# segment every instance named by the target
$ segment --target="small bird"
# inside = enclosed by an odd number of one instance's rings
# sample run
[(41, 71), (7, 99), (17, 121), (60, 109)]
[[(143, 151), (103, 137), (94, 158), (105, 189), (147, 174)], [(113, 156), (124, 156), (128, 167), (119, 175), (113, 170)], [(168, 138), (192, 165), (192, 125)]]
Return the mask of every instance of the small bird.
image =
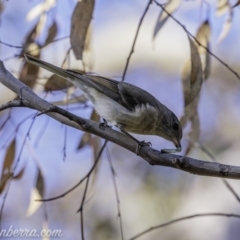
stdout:
[(65, 70), (56, 66), (33, 57), (29, 55), (25, 55), (26, 61), (52, 72), (69, 81), (82, 90), (85, 94), (87, 98), (91, 100), (96, 111), (105, 121), (99, 125), (102, 128), (109, 125), (106, 124), (114, 125), (131, 138), (138, 142), (138, 147), (136, 151), (138, 153), (141, 147), (147, 145), (152, 145), (143, 141), (139, 141), (127, 132), (146, 135), (156, 135), (161, 137), (174, 143), (177, 149), (163, 149), (162, 152), (167, 153), (181, 152), (181, 145), (180, 141), (182, 137), (182, 127), (176, 115), (148, 92), (134, 85), (128, 83), (122, 82), (99, 76), (84, 74), (70, 70)]

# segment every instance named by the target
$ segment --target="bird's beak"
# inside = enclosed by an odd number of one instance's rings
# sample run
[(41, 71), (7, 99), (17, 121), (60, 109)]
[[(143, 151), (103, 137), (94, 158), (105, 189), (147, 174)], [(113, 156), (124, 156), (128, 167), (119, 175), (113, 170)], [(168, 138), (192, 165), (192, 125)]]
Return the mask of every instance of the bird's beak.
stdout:
[(181, 149), (181, 144), (180, 140), (179, 140), (175, 138), (172, 140), (177, 149), (178, 152), (181, 152), (182, 148)]

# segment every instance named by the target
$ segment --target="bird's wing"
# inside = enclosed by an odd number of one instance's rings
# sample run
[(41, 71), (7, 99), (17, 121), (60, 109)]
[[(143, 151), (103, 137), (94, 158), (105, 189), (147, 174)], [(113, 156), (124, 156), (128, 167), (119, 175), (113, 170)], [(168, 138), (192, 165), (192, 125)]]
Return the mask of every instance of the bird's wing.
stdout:
[(140, 106), (144, 104), (148, 104), (154, 107), (158, 106), (157, 105), (157, 100), (149, 93), (142, 89), (137, 87), (137, 86), (127, 83), (121, 82), (115, 80), (100, 76), (96, 75), (83, 74), (70, 70), (66, 70), (68, 71), (75, 74), (79, 74), (83, 76), (84, 76), (91, 81), (95, 87), (106, 95), (120, 104), (131, 111), (132, 111), (138, 106)]
[(90, 86), (106, 95), (107, 96), (115, 101), (119, 102), (121, 105), (121, 96), (119, 95), (117, 85), (118, 81), (113, 80), (103, 77), (95, 75), (83, 74), (79, 72), (67, 69), (66, 72), (70, 73), (71, 75), (77, 77), (75, 78), (79, 78)]

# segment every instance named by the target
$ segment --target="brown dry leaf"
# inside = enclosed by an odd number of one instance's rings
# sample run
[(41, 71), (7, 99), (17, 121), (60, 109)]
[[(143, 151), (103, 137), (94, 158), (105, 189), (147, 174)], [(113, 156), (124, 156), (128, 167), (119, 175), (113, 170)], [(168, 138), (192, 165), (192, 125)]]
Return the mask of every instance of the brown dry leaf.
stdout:
[(20, 57), (24, 57), (23, 56), (27, 51), (28, 53), (28, 49), (31, 44), (34, 43), (37, 36), (37, 27), (38, 23), (37, 23), (26, 36), (23, 44), (24, 47), (21, 52)]
[(94, 121), (99, 122), (100, 121), (100, 117), (94, 109), (93, 108), (92, 113), (90, 119)]
[(8, 172), (8, 173), (4, 175), (1, 179), (0, 186), (0, 194), (2, 194), (8, 181), (8, 180), (12, 178), (13, 174), (12, 172)]
[[(60, 90), (66, 89), (71, 87), (75, 85), (69, 82), (63, 78), (55, 74), (53, 74), (47, 81), (45, 84), (44, 89), (47, 92), (55, 91)], [(67, 69), (83, 74), (85, 74), (85, 72), (81, 70), (77, 69)]]
[(94, 58), (92, 52), (92, 25), (90, 22), (87, 32), (85, 42), (83, 56), (83, 64), (85, 71), (91, 72), (93, 70), (94, 62)]
[[(45, 215), (45, 218), (43, 222), (42, 230), (40, 231), (47, 233), (51, 232), (52, 231), (49, 227), (48, 220)], [(42, 238), (42, 240), (51, 240), (50, 235), (51, 234), (44, 234)]]
[(17, 174), (13, 176), (13, 179), (17, 180), (21, 179), (24, 173), (25, 169), (26, 168), (22, 168), (20, 172)]
[(77, 150), (79, 150), (86, 146), (86, 145), (90, 144), (91, 134), (86, 132), (85, 132), (82, 137), (77, 148)]
[(169, 14), (173, 14), (179, 7), (181, 3), (181, 0), (168, 0), (164, 7), (167, 12), (166, 14), (166, 12), (163, 10), (162, 9), (158, 17), (157, 21), (155, 25), (153, 36), (153, 40), (154, 39), (159, 31), (165, 23), (167, 20), (169, 16), (167, 13), (169, 13)]
[(41, 171), (38, 167), (37, 177), (36, 184), (35, 186), (39, 193), (39, 194), (41, 197), (42, 199), (44, 196), (44, 192), (45, 190), (44, 179)]
[[(203, 73), (201, 61), (198, 50), (194, 42), (188, 37), (190, 45), (191, 55), (191, 59), (186, 62), (183, 68), (182, 75), (182, 80), (184, 95), (184, 103), (185, 107), (184, 110), (184, 114), (180, 121), (184, 128), (189, 120), (191, 123), (191, 128), (190, 137), (193, 137), (196, 142), (200, 134), (200, 125), (198, 115), (198, 111), (197, 109), (199, 100), (199, 96), (203, 80)], [(193, 145), (189, 145), (186, 154), (190, 151)]]
[(100, 150), (100, 147), (101, 141), (100, 137), (96, 136), (92, 136), (91, 143), (92, 149), (93, 147), (94, 161), (96, 160)]
[[(206, 20), (206, 21), (202, 23), (197, 32), (196, 37), (196, 38), (201, 44), (202, 45), (208, 49), (209, 49), (210, 46), (209, 41), (210, 43), (211, 30), (210, 25), (208, 20)], [(210, 55), (208, 51), (204, 48), (202, 46), (198, 45), (198, 50), (201, 60), (203, 69), (204, 79), (205, 80), (209, 77), (210, 73)]]
[(229, 11), (230, 5), (228, 0), (218, 0), (216, 12), (217, 17), (218, 16), (223, 15), (225, 13)]
[[(99, 149), (100, 145), (100, 141), (99, 143), (100, 138), (96, 136), (92, 135), (90, 139), (90, 145), (92, 146), (94, 153), (94, 159), (96, 159)], [(94, 121), (98, 122), (100, 121), (100, 117), (94, 109), (93, 108), (92, 113), (90, 119)]]
[(198, 50), (194, 42), (188, 37), (190, 45), (191, 56), (191, 60), (186, 62), (183, 69), (182, 74), (182, 80), (184, 92), (184, 96), (185, 106), (186, 107), (198, 96), (201, 89), (203, 79), (203, 75), (202, 66)]
[(46, 0), (38, 4), (31, 9), (29, 11), (27, 15), (26, 16), (27, 21), (31, 21), (36, 18), (50, 10), (51, 8), (55, 7), (56, 3), (56, 0)]
[(224, 39), (227, 35), (230, 30), (232, 23), (233, 15), (233, 11), (231, 6), (229, 0), (218, 0), (217, 8), (216, 13), (217, 16), (220, 16), (226, 13), (228, 14), (222, 28), (222, 30), (217, 40), (218, 43)]
[(189, 154), (189, 153), (192, 149), (194, 146), (194, 142), (198, 140), (200, 136), (200, 122), (198, 113), (197, 110), (191, 119), (191, 130), (189, 134), (189, 138), (191, 139), (191, 143), (190, 141), (189, 144), (186, 150), (185, 155)]
[(239, 5), (240, 5), (240, 0), (238, 0), (235, 5), (234, 4), (232, 8), (234, 8)]
[(87, 32), (90, 22), (92, 18), (94, 6), (94, 0), (83, 0), (80, 2), (78, 2), (74, 10), (71, 20), (71, 34), (70, 38), (71, 42), (71, 46), (75, 55), (76, 59), (82, 59), (82, 54), (83, 54), (86, 37)]
[[(38, 75), (39, 71), (39, 67), (35, 65), (31, 64), (27, 62), (24, 62), (24, 63), (21, 70), (19, 78), (20, 80), (21, 81), (31, 88), (33, 88), (35, 85)], [(38, 46), (36, 44), (32, 44), (28, 46), (30, 47), (32, 46), (34, 51), (30, 51), (33, 56), (39, 59), (40, 57), (40, 51), (38, 51), (36, 50)]]
[(2, 1), (0, 1), (0, 16), (1, 14), (4, 10), (4, 5)]
[(60, 90), (66, 89), (71, 86), (73, 86), (73, 84), (68, 82), (66, 82), (68, 81), (59, 76), (55, 74), (53, 74), (47, 81), (45, 84), (44, 89), (47, 92), (55, 91)]
[(34, 187), (31, 191), (29, 203), (28, 208), (26, 212), (26, 217), (29, 217), (33, 215), (41, 206), (43, 202), (39, 201), (35, 201), (41, 199), (41, 197), (37, 189), (35, 188)]
[(27, 35), (24, 42), (24, 46), (28, 46), (29, 44), (34, 42), (36, 38), (37, 34), (37, 28), (38, 22)]
[[(97, 136), (92, 135), (90, 141), (90, 145), (92, 146), (93, 152), (93, 162), (94, 164), (98, 156), (101, 146), (101, 138)], [(98, 122), (100, 121), (100, 117), (94, 109), (92, 111), (91, 117), (90, 119), (94, 121)], [(97, 177), (98, 171), (100, 167), (100, 164), (98, 164), (94, 170), (93, 175), (92, 181), (92, 185), (94, 184)]]
[[(77, 150), (79, 150), (86, 146), (87, 145), (88, 145), (92, 146), (94, 151), (94, 156), (95, 154), (95, 150), (97, 150), (99, 146), (98, 145), (96, 142), (96, 141), (93, 136), (89, 133), (85, 132), (82, 137), (77, 148)], [(99, 116), (93, 108), (92, 113), (90, 119), (94, 121), (95, 121), (99, 122), (100, 118)]]
[(57, 24), (56, 21), (54, 21), (50, 28), (48, 30), (48, 35), (44, 44), (44, 46), (45, 46), (53, 42), (57, 34), (58, 30)]
[(37, 37), (42, 33), (47, 20), (47, 14), (45, 13), (41, 15), (37, 25), (36, 32), (36, 37)]
[(13, 174), (12, 173), (12, 166), (15, 158), (16, 146), (16, 140), (15, 137), (8, 147), (6, 153), (3, 165), (1, 177), (0, 190), (0, 194), (4, 191), (7, 181), (11, 178)]
[(217, 40), (218, 43), (222, 41), (227, 35), (229, 32), (231, 28), (233, 16), (233, 11), (230, 7), (229, 10), (230, 11), (229, 14), (226, 19), (223, 25), (222, 31), (221, 32)]

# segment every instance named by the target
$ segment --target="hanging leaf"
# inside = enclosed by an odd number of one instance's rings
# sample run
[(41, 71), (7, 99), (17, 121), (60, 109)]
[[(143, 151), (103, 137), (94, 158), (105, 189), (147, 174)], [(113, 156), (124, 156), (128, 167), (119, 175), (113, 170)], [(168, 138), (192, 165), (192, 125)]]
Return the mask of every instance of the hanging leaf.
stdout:
[(37, 37), (42, 33), (47, 20), (47, 14), (45, 13), (41, 15), (37, 25), (36, 32), (36, 37)]
[(190, 118), (191, 124), (191, 130), (189, 134), (189, 138), (191, 139), (184, 155), (190, 154), (189, 153), (192, 149), (194, 146), (194, 142), (198, 140), (200, 136), (200, 123), (199, 116), (197, 111), (195, 111), (195, 113), (191, 119)]
[(37, 177), (36, 184), (35, 186), (41, 197), (42, 199), (44, 196), (44, 192), (45, 190), (44, 179), (41, 171), (38, 167)]
[[(51, 232), (51, 229), (49, 227), (48, 220), (46, 216), (48, 215), (45, 215), (45, 219), (44, 219), (42, 228), (42, 232), (47, 233)], [(51, 234), (43, 234), (42, 239), (43, 240), (51, 240), (50, 235)]]
[(71, 45), (76, 58), (78, 59), (82, 59), (82, 56), (84, 48), (86, 37), (87, 32), (90, 22), (92, 18), (94, 6), (94, 0), (83, 0), (79, 2), (78, 2), (74, 10), (71, 20), (71, 37), (70, 35)]
[(50, 28), (48, 30), (48, 35), (44, 44), (44, 46), (45, 46), (53, 42), (57, 34), (58, 30), (56, 21), (54, 21)]
[(55, 74), (53, 74), (47, 81), (45, 84), (44, 89), (47, 93), (48, 92), (60, 90), (66, 89), (71, 86), (73, 86), (73, 84), (68, 82), (64, 79)]
[(23, 48), (20, 54), (20, 57), (24, 57), (23, 56), (27, 51), (28, 53), (27, 49), (28, 49), (30, 44), (34, 43), (37, 36), (37, 27), (38, 23), (37, 23), (26, 36), (23, 44)]
[[(195, 142), (197, 140), (200, 134), (200, 126), (198, 114), (198, 109), (199, 96), (203, 80), (203, 73), (202, 66), (199, 53), (197, 48), (194, 42), (188, 37), (190, 45), (191, 59), (187, 61), (184, 65), (182, 72), (182, 80), (184, 95), (184, 114), (180, 121), (182, 126), (185, 127), (187, 122), (191, 121), (191, 126), (190, 137), (193, 137)], [(187, 149), (186, 154), (191, 150), (192, 146), (193, 145), (189, 145)], [(201, 38), (202, 34), (200, 34), (199, 39)]]
[(16, 146), (16, 140), (15, 137), (8, 147), (6, 153), (4, 160), (1, 177), (0, 190), (0, 195), (3, 192), (8, 181), (12, 176), (12, 166), (15, 158)]
[(228, 0), (218, 0), (216, 12), (217, 17), (218, 16), (222, 15), (227, 12), (228, 12), (230, 7), (229, 2)]
[[(39, 67), (35, 65), (31, 64), (27, 62), (24, 62), (20, 72), (20, 76), (19, 77), (20, 81), (21, 81), (29, 87), (32, 88), (34, 87), (38, 76), (39, 71)], [(29, 47), (29, 51), (31, 54), (33, 56), (39, 59), (40, 57), (40, 50), (36, 50), (39, 49), (39, 46), (35, 44), (30, 44)], [(33, 49), (33, 51), (30, 50)]]
[(4, 5), (2, 1), (0, 1), (0, 16), (4, 10)]
[(218, 43), (224, 39), (226, 37), (230, 30), (232, 23), (233, 15), (233, 11), (229, 1), (227, 0), (218, 0), (217, 8), (216, 13), (217, 16), (220, 16), (226, 13), (228, 14), (222, 28), (222, 30), (219, 36), (217, 41)]
[(93, 108), (90, 119), (94, 121), (99, 122), (100, 121), (100, 117), (94, 109)]
[(169, 13), (170, 15), (172, 14), (178, 9), (181, 3), (181, 0), (168, 0), (164, 7), (165, 11), (163, 10), (162, 9), (159, 15), (154, 29), (153, 38), (154, 39), (159, 31), (168, 19), (169, 17)]
[(202, 66), (198, 50), (194, 42), (188, 37), (190, 45), (191, 57), (191, 58), (190, 62), (185, 65), (185, 70), (184, 68), (183, 77), (186, 79), (183, 79), (183, 83), (186, 84), (186, 88), (184, 85), (184, 89), (187, 88), (187, 94), (184, 96), (185, 100), (185, 107), (193, 101), (198, 95), (201, 89), (203, 79), (203, 75)]
[[(47, 92), (55, 91), (59, 90), (63, 90), (71, 87), (74, 86), (74, 85), (63, 78), (55, 74), (53, 74), (47, 81), (45, 84), (44, 89)], [(67, 69), (78, 73), (84, 74), (85, 72), (78, 69)]]
[(240, 5), (240, 0), (238, 0), (234, 6), (231, 8), (234, 8), (239, 5)]
[(56, 4), (56, 0), (46, 0), (38, 4), (29, 11), (26, 17), (27, 21), (31, 21), (36, 18), (43, 14), (44, 13), (45, 13), (55, 6)]
[[(93, 138), (95, 137), (93, 136), (89, 133), (85, 132), (82, 137), (77, 148), (77, 150), (80, 150), (81, 149), (87, 145), (88, 145), (92, 146), (94, 151), (94, 156), (95, 154), (95, 150), (99, 147), (96, 141), (97, 140)], [(90, 119), (94, 121), (99, 122), (100, 118), (99, 116), (93, 108), (92, 113)]]
[(92, 26), (90, 22), (87, 32), (85, 42), (83, 56), (83, 62), (84, 70), (88, 72), (91, 72), (93, 69), (94, 64), (94, 60), (92, 52)]
[(13, 176), (13, 179), (17, 180), (21, 179), (24, 173), (25, 169), (26, 168), (22, 168), (20, 172), (17, 174)]
[(79, 144), (77, 148), (77, 150), (79, 150), (86, 146), (90, 143), (91, 135), (90, 133), (85, 132), (80, 140)]
[(34, 187), (31, 191), (29, 203), (28, 209), (26, 213), (26, 216), (29, 217), (33, 215), (40, 207), (42, 204), (42, 202), (40, 201), (36, 201), (37, 199), (41, 199), (41, 197), (37, 189), (35, 188)]
[(231, 8), (229, 14), (227, 17), (223, 25), (222, 31), (221, 32), (217, 40), (218, 43), (222, 41), (227, 35), (229, 32), (231, 28), (233, 16), (233, 12)]
[(196, 38), (201, 44), (203, 46), (197, 45), (199, 46), (198, 47), (198, 51), (201, 59), (203, 71), (204, 76), (204, 80), (205, 80), (209, 77), (210, 73), (210, 55), (208, 51), (204, 48), (202, 46), (207, 47), (205, 48), (209, 49), (210, 47), (210, 43), (209, 45), (211, 33), (210, 25), (207, 19), (206, 21), (202, 23), (198, 30), (196, 36)]

